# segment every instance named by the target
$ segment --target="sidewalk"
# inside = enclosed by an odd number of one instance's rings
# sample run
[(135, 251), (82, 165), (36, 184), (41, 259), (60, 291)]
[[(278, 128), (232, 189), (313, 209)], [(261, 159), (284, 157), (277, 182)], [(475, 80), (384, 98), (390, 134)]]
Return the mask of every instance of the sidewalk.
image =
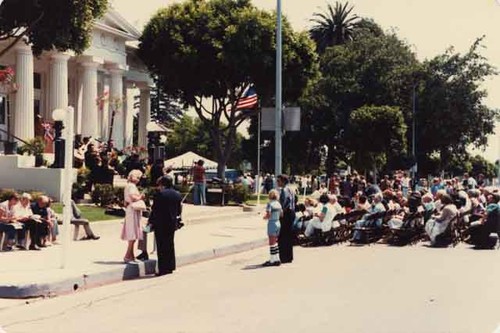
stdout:
[[(19, 298), (43, 296), (65, 293), (123, 280), (136, 278), (153, 273), (156, 263), (156, 255), (150, 255), (151, 259), (145, 263), (123, 264), (122, 259), (127, 245), (119, 237), (122, 225), (121, 221), (91, 223), (95, 233), (102, 237), (97, 241), (71, 241), (68, 253), (68, 266), (64, 269), (59, 269), (62, 255), (62, 245), (49, 247), (38, 252), (30, 251), (0, 252), (0, 298)], [(176, 233), (176, 253), (178, 266), (189, 264), (255, 248), (266, 244), (265, 224), (258, 212), (242, 213), (241, 207), (204, 207), (186, 206), (184, 215), (185, 227)], [(148, 242), (150, 253), (153, 249), (153, 238), (151, 233)]]

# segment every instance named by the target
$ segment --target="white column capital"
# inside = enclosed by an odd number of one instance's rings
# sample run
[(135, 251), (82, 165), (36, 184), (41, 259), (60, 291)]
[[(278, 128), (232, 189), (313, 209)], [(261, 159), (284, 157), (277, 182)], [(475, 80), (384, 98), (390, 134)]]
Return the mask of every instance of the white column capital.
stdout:
[(53, 53), (49, 53), (51, 54), (49, 56), (51, 60), (62, 61), (66, 61), (70, 59), (71, 57), (72, 56), (66, 53), (56, 52)]
[(22, 54), (31, 55), (32, 53), (32, 47), (23, 42), (20, 42), (19, 44), (14, 47), (14, 50), (17, 52), (15, 53)]
[(78, 58), (78, 63), (79, 63), (84, 67), (93, 67), (97, 68), (99, 66), (104, 64), (104, 60), (101, 58), (96, 57), (92, 56), (83, 55)]

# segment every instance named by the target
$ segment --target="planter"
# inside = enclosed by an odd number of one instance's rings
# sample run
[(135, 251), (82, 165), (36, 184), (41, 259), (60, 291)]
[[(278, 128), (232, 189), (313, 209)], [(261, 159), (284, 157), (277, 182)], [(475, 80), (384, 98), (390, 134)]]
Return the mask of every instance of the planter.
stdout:
[(4, 142), (4, 151), (5, 155), (13, 155), (17, 153), (17, 142), (11, 142), (8, 141)]

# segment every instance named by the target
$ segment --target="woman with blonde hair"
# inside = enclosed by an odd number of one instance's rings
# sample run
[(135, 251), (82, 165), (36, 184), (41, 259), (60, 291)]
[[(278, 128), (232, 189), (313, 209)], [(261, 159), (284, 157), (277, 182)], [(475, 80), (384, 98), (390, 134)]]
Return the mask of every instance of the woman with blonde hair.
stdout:
[(124, 191), (124, 202), (126, 213), (121, 235), (121, 239), (128, 242), (127, 250), (124, 258), (124, 262), (127, 263), (135, 260), (134, 251), (134, 244), (136, 240), (143, 241), (143, 231), (141, 225), (142, 210), (145, 210), (144, 195), (139, 192), (137, 186), (143, 174), (140, 170), (132, 170), (128, 175), (128, 181)]
[(266, 207), (266, 213), (264, 219), (268, 221), (267, 226), (267, 231), (269, 239), (270, 253), (270, 260), (264, 263), (263, 266), (280, 266), (281, 262), (280, 261), (279, 254), (278, 237), (281, 229), (280, 218), (283, 214), (283, 210), (281, 205), (278, 200), (279, 198), (279, 193), (275, 190), (271, 190), (269, 193), (269, 201)]

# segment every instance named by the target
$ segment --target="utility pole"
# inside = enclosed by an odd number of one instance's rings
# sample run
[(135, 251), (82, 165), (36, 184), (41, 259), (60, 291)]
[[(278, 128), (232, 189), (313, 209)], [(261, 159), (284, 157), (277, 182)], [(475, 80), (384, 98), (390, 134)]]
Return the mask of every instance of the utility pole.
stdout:
[(416, 84), (414, 84), (413, 87), (412, 108), (412, 116), (413, 114), (412, 121), (412, 156), (414, 157), (415, 161), (412, 167), (412, 179), (416, 181), (417, 169), (418, 171), (417, 166), (416, 145)]
[(281, 0), (277, 0), (277, 27), (276, 50), (276, 92), (275, 105), (276, 109), (275, 118), (275, 175), (276, 177), (282, 173), (282, 15)]

